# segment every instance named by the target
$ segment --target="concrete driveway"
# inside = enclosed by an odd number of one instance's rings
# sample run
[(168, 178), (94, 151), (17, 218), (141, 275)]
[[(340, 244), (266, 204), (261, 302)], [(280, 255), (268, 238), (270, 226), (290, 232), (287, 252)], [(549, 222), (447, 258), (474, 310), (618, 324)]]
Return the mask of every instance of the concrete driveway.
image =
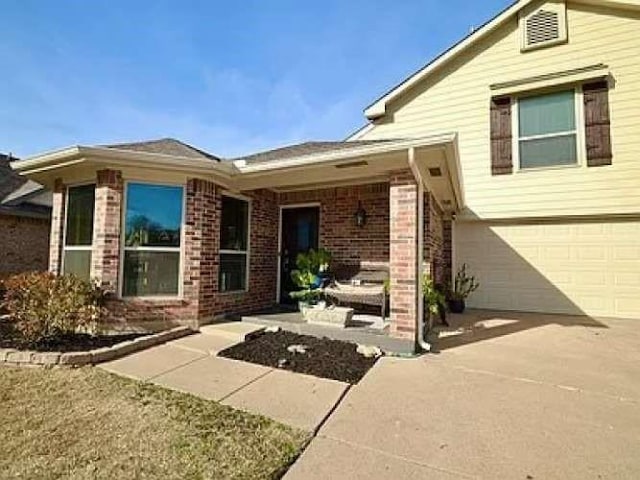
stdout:
[(481, 312), (469, 312), (460, 330), (443, 332), (440, 353), (413, 359), (386, 358), (379, 362), (361, 382), (351, 390), (308, 448), (288, 473), (285, 479), (473, 479), (640, 479), (640, 321), (596, 320), (587, 318)]

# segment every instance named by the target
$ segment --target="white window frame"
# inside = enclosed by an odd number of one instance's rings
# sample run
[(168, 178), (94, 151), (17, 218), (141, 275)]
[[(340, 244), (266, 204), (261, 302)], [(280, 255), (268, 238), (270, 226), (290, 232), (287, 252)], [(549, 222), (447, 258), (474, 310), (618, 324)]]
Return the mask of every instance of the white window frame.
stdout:
[[(249, 292), (250, 270), (251, 231), (252, 203), (251, 198), (245, 196), (234, 192), (226, 191), (221, 191), (221, 197), (227, 197), (247, 202), (247, 247), (245, 251), (238, 250), (220, 249), (219, 252), (218, 265), (221, 270), (221, 257), (223, 254), (246, 255), (245, 276), (245, 288), (236, 290), (222, 290), (220, 283), (220, 270), (218, 273), (218, 293), (222, 295), (244, 293)], [(222, 203), (221, 201), (220, 214), (220, 222), (222, 221)], [(218, 234), (221, 238), (222, 224), (220, 223), (220, 229)]]
[[(586, 153), (583, 96), (582, 85), (575, 86), (561, 86), (549, 91), (537, 92), (528, 92), (513, 97), (512, 104), (513, 113), (512, 116), (512, 144), (514, 171), (519, 173), (582, 167), (585, 165)], [(519, 118), (519, 103), (520, 99), (541, 96), (551, 93), (566, 91), (574, 90), (574, 96), (575, 120), (576, 124), (574, 130), (524, 137), (520, 137)], [(520, 156), (520, 141), (567, 136), (571, 134), (576, 134), (576, 162), (572, 164), (555, 165), (535, 167), (522, 167)]]
[[(91, 280), (93, 271), (93, 249), (95, 232), (96, 204), (96, 188), (97, 186), (95, 181), (85, 181), (87, 182), (75, 183), (65, 185), (65, 206), (63, 222), (63, 228), (62, 249), (60, 261), (60, 274), (65, 276), (65, 251), (91, 251), (90, 262), (89, 280)], [(94, 188), (94, 209), (92, 223), (91, 245), (71, 246), (66, 246), (68, 217), (69, 211), (69, 190), (78, 187), (88, 186), (93, 184)]]
[[(145, 180), (130, 179), (123, 182), (123, 187), (121, 215), (120, 252), (118, 288), (118, 298), (126, 300), (164, 301), (183, 300), (183, 295), (184, 260), (186, 199), (186, 185), (180, 183), (160, 182)], [(126, 222), (127, 204), (128, 200), (127, 196), (129, 184), (136, 184), (175, 187), (181, 188), (182, 192), (182, 206), (180, 228), (180, 247), (144, 247), (134, 246), (128, 247), (125, 245), (126, 237)], [(125, 251), (175, 252), (179, 252), (178, 279), (178, 292), (174, 295), (146, 295), (124, 296), (124, 287)]]

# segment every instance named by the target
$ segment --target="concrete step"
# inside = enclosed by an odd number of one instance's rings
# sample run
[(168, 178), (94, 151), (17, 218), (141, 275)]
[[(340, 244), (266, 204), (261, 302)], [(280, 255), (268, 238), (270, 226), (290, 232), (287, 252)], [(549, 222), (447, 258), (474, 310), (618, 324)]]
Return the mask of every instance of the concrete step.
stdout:
[(239, 342), (243, 341), (251, 336), (264, 330), (264, 326), (257, 325), (244, 322), (235, 321), (231, 322), (218, 323), (202, 326), (200, 328), (200, 332), (206, 335), (216, 336)]

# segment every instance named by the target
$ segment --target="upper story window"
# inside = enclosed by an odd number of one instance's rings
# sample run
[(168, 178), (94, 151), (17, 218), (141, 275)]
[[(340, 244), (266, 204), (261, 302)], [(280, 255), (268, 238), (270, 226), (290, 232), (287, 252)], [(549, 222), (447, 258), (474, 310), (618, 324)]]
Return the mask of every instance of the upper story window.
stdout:
[(242, 291), (247, 289), (248, 275), (249, 231), (249, 204), (246, 200), (228, 196), (222, 196), (222, 207), (220, 237), (220, 254), (219, 287), (220, 292)]
[(518, 167), (522, 172), (531, 169), (577, 165), (596, 167), (612, 165), (613, 156), (609, 102), (609, 81), (605, 78), (594, 78), (571, 88), (561, 87), (553, 93), (520, 95), (501, 94), (490, 98), (490, 154), (492, 175), (511, 175)]
[(179, 186), (160, 185), (137, 183), (128, 183), (126, 190), (125, 226), (124, 231), (123, 296), (177, 296), (179, 291), (181, 244), (181, 230), (183, 214), (183, 188)]
[(517, 140), (519, 164), (521, 169), (576, 164), (578, 160), (578, 131), (576, 119), (576, 94), (574, 90), (568, 90), (548, 94), (521, 98), (517, 100), (518, 119)]
[(68, 274), (73, 274), (83, 279), (88, 280), (90, 276), (92, 252), (95, 197), (95, 185), (83, 185), (67, 188), (67, 197), (64, 250), (63, 261), (63, 273)]

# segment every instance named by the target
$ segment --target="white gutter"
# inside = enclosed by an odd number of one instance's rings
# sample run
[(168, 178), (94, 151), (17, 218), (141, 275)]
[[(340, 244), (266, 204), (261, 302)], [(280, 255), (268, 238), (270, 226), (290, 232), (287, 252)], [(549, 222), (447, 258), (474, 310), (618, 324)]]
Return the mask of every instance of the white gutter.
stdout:
[(408, 149), (408, 162), (417, 184), (418, 201), (417, 210), (418, 219), (417, 224), (417, 244), (416, 253), (417, 257), (415, 266), (416, 270), (416, 293), (417, 291), (416, 300), (416, 346), (427, 352), (431, 351), (431, 345), (423, 338), (424, 326), (424, 307), (422, 277), (423, 279), (424, 247), (424, 185), (422, 177), (415, 161), (415, 150), (413, 147)]
[(235, 161), (234, 164), (240, 173), (244, 175), (296, 167), (302, 166), (306, 167), (315, 164), (320, 164), (328, 162), (338, 162), (364, 156), (401, 151), (413, 147), (423, 147), (453, 142), (456, 137), (456, 133), (447, 133), (431, 136), (382, 142), (355, 148), (350, 148), (343, 151), (331, 151), (294, 157), (278, 161), (262, 162), (253, 164), (247, 163), (243, 160)]

